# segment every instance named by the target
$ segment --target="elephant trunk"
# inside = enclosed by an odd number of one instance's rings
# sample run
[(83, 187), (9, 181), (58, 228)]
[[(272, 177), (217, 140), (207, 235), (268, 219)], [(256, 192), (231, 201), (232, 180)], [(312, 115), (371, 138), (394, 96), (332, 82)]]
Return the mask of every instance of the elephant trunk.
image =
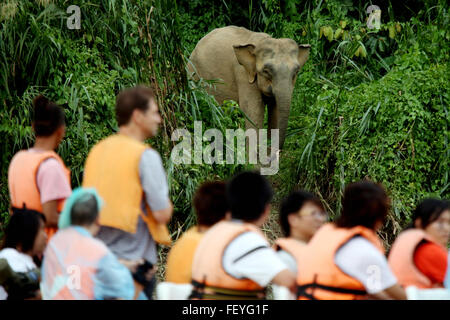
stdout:
[(280, 149), (282, 149), (285, 139), (289, 116), (292, 97), (293, 86), (289, 83), (285, 83), (284, 86), (281, 86), (281, 92), (274, 91), (276, 106), (273, 110), (272, 115), (270, 121), (270, 128), (273, 129), (279, 128), (279, 141)]

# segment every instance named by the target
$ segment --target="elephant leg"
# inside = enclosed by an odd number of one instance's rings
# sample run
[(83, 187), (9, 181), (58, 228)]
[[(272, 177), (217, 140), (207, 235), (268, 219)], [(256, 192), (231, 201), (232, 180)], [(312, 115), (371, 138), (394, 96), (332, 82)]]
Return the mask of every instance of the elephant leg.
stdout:
[(257, 163), (259, 146), (259, 129), (263, 128), (263, 126), (265, 111), (264, 106), (261, 95), (259, 91), (256, 93), (243, 95), (243, 97), (240, 93), (239, 99), (240, 107), (246, 116), (245, 122), (246, 130), (253, 141), (249, 142), (250, 138), (246, 140), (246, 154), (250, 163), (255, 164)]

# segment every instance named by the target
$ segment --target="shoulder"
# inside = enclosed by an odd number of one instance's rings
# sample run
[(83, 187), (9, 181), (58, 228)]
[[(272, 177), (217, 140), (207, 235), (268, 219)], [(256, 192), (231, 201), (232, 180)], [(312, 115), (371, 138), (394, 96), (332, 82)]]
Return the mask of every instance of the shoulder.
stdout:
[(259, 234), (255, 232), (251, 231), (247, 231), (240, 234), (231, 241), (230, 244), (233, 244), (237, 246), (240, 245), (247, 247), (250, 246), (269, 246), (269, 244), (265, 238)]
[(385, 260), (384, 256), (370, 241), (361, 236), (355, 236), (345, 243), (337, 250), (336, 255), (336, 261), (340, 258), (345, 260), (350, 258), (354, 259), (358, 259), (358, 261), (379, 260)]
[(360, 236), (355, 236), (338, 249), (334, 257), (335, 264), (342, 270), (349, 274), (357, 273), (354, 274), (364, 274), (373, 266), (377, 266), (384, 274), (390, 274), (387, 259), (370, 241)]
[(40, 165), (39, 167), (39, 171), (47, 171), (45, 170), (51, 171), (63, 169), (62, 165), (60, 163), (56, 158), (52, 157), (47, 157), (49, 158), (44, 159)]
[(0, 251), (0, 258), (5, 258), (7, 261), (10, 258), (14, 258), (19, 256), (20, 254), (16, 249), (12, 248), (5, 248)]
[(354, 249), (367, 249), (371, 252), (372, 250), (376, 250), (375, 246), (371, 241), (360, 235), (357, 235), (353, 237), (342, 246), (341, 248), (345, 246), (347, 247), (351, 247)]
[(6, 248), (0, 251), (0, 258), (3, 258), (7, 260), (11, 268), (12, 269), (17, 272), (25, 272), (32, 269), (36, 268), (36, 266), (31, 257), (27, 255), (20, 252), (13, 248)]
[(188, 247), (196, 245), (199, 243), (203, 236), (203, 234), (198, 232), (197, 228), (193, 227), (186, 231), (175, 243), (171, 250), (179, 250)]
[(88, 238), (87, 238), (92, 246), (92, 247), (97, 249), (100, 252), (105, 255), (110, 252), (110, 251), (106, 245), (100, 240), (96, 238), (92, 237)]
[(224, 253), (224, 260), (228, 260), (230, 259), (234, 261), (235, 259), (250, 255), (257, 252), (261, 252), (261, 249), (271, 249), (270, 252), (275, 252), (270, 246), (266, 239), (257, 233), (251, 231), (247, 231), (238, 235), (238, 236), (231, 240), (229, 244), (226, 247)]
[(141, 157), (141, 162), (152, 163), (152, 162), (161, 163), (161, 157), (159, 153), (155, 150), (151, 148), (146, 148), (142, 154)]
[(103, 256), (107, 255), (110, 251), (106, 245), (105, 244), (105, 243), (98, 239), (86, 234), (87, 231), (83, 230), (80, 233), (80, 230), (75, 229), (71, 228), (67, 228), (67, 232), (76, 232), (77, 235), (80, 242), (83, 242), (83, 247), (88, 248), (89, 248), (89, 253), (94, 254), (98, 256)]

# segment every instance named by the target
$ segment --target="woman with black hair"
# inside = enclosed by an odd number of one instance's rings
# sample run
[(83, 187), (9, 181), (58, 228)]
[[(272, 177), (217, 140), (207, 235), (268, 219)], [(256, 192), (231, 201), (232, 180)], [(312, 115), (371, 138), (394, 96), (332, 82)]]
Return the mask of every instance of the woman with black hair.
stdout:
[(430, 288), (442, 288), (445, 280), (448, 261), (448, 253), (447, 245), (450, 238), (450, 209), (448, 201), (436, 199), (424, 199), (417, 207), (414, 212), (411, 225), (404, 231), (400, 233), (393, 245), (389, 255), (389, 263), (400, 284), (405, 287), (412, 286), (423, 289)]
[(291, 192), (282, 202), (279, 215), (280, 223), (282, 229), (285, 237), (279, 238), (275, 241), (275, 249), (279, 257), (289, 268), (292, 272), (297, 273), (297, 264), (296, 260), (301, 259), (301, 253), (303, 249), (313, 236), (327, 220), (328, 216), (320, 200), (314, 194), (301, 190)]
[(46, 231), (49, 238), (56, 232), (59, 214), (63, 207), (64, 201), (71, 193), (70, 178), (70, 171), (66, 167), (63, 161), (54, 151), (59, 145), (65, 134), (65, 117), (63, 109), (43, 96), (41, 95), (34, 99), (34, 117), (32, 126), (36, 137), (34, 146), (27, 150), (20, 150), (11, 161), (8, 173), (8, 180), (11, 203), (13, 213), (26, 209), (35, 211), (44, 215), (46, 219)]
[[(13, 272), (26, 273), (36, 271), (35, 274), (38, 274), (37, 267), (33, 260), (33, 256), (42, 255), (45, 248), (47, 237), (44, 229), (45, 223), (45, 217), (41, 214), (31, 211), (23, 210), (23, 211), (13, 214), (6, 228), (5, 235), (3, 241), (2, 249), (0, 252), (0, 258), (6, 259)], [(17, 299), (34, 298), (39, 297), (39, 279), (35, 278), (35, 291), (29, 292), (22, 292), (23, 288), (8, 287), (8, 292), (0, 285), (0, 300), (11, 299)]]
[(343, 208), (340, 216), (335, 222), (326, 224), (320, 228), (309, 242), (302, 254), (302, 259), (297, 260), (299, 272), (297, 276), (298, 292), (298, 299), (341, 300), (364, 299), (370, 298), (377, 299), (406, 299), (406, 295), (389, 268), (382, 243), (376, 233), (383, 225), (389, 208), (389, 199), (384, 189), (381, 185), (368, 181), (360, 181), (347, 186), (344, 192), (343, 203)]

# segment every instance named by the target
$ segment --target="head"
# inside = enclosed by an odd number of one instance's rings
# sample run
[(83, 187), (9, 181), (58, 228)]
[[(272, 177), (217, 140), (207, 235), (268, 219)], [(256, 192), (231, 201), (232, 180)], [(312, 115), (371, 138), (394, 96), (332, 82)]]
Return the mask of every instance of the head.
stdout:
[(381, 228), (383, 225), (389, 209), (390, 201), (383, 187), (379, 184), (366, 180), (349, 184), (344, 191), (343, 203), (343, 207), (341, 215), (336, 222), (336, 226), (344, 228), (350, 228), (356, 226), (362, 226), (371, 229), (375, 231)]
[(450, 237), (450, 209), (449, 202), (445, 200), (433, 199), (425, 199), (417, 206), (413, 213), (413, 227), (422, 229), (438, 243), (446, 247)]
[(123, 91), (117, 96), (116, 103), (116, 117), (119, 127), (124, 126), (134, 126), (147, 138), (156, 136), (158, 131), (159, 125), (162, 122), (159, 110), (153, 90), (147, 87), (139, 86), (138, 87), (130, 88)]
[(234, 52), (239, 63), (245, 68), (249, 83), (256, 83), (260, 91), (264, 96), (273, 97), (279, 112), (277, 129), (280, 128), (280, 146), (282, 147), (287, 126), (293, 89), (300, 70), (308, 59), (310, 50), (310, 45), (306, 44), (299, 45), (294, 41), (290, 39), (276, 39), (268, 37), (255, 43), (243, 44), (234, 46)]
[(98, 204), (96, 198), (91, 194), (85, 194), (78, 199), (73, 205), (71, 209), (71, 224), (74, 225), (85, 226), (89, 226), (96, 222), (98, 215)]
[(226, 184), (221, 181), (205, 182), (199, 187), (194, 196), (194, 205), (197, 216), (198, 225), (204, 227), (209, 227), (213, 225), (224, 218), (229, 210), (229, 208), (226, 196)]
[(46, 245), (47, 237), (45, 230), (45, 218), (42, 214), (24, 209), (19, 212), (14, 213), (11, 217), (5, 231), (5, 236), (3, 246), (5, 248), (14, 248), (23, 253), (31, 256), (35, 256), (43, 253)]
[(270, 205), (273, 195), (272, 189), (266, 178), (255, 171), (248, 171), (237, 174), (227, 183), (227, 196), (231, 212), (231, 217), (234, 219), (239, 219), (248, 222), (253, 223), (258, 226), (261, 226), (270, 212)]
[(303, 241), (308, 242), (319, 228), (327, 221), (327, 215), (323, 206), (319, 199), (314, 194), (301, 190), (293, 192), (282, 201), (279, 218), (283, 232), (286, 237), (292, 237)]
[(72, 226), (81, 226), (88, 230), (91, 234), (95, 235), (98, 231), (100, 226), (99, 219), (99, 213), (103, 204), (103, 201), (98, 194), (95, 188), (78, 187), (74, 189), (70, 197), (66, 199), (64, 207), (59, 217), (58, 224), (58, 229), (63, 229)]
[(35, 133), (36, 139), (43, 138), (49, 139), (53, 140), (56, 148), (64, 137), (65, 133), (65, 115), (63, 109), (55, 103), (49, 100), (43, 96), (39, 95), (33, 100), (34, 110), (34, 117), (32, 126)]

